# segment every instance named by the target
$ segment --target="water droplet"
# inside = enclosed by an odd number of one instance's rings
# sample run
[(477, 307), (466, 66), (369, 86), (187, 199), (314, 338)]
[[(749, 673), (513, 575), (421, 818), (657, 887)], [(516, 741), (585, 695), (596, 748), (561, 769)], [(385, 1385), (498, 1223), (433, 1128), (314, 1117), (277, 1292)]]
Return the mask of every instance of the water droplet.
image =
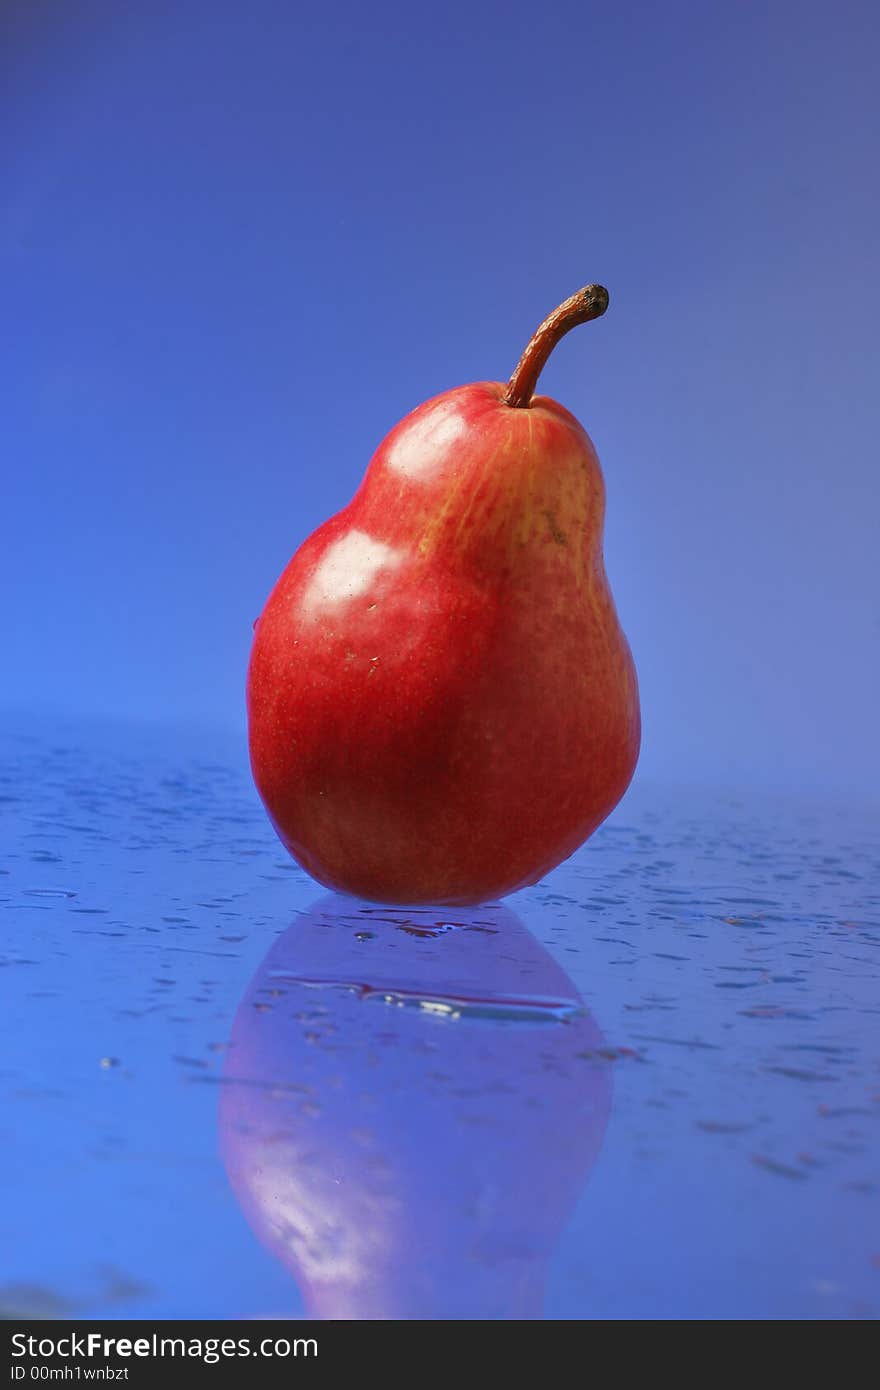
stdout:
[(422, 988), (375, 986), (365, 982), (300, 977), (283, 970), (269, 972), (272, 977), (313, 989), (337, 989), (354, 995), (361, 1000), (377, 1002), (396, 1007), (413, 1008), (427, 1014), (454, 1019), (467, 1018), (537, 1023), (556, 1022), (565, 1023), (582, 1016), (586, 1011), (583, 1002), (575, 998), (562, 999), (553, 997), (517, 995), (474, 997), (441, 992), (428, 993)]

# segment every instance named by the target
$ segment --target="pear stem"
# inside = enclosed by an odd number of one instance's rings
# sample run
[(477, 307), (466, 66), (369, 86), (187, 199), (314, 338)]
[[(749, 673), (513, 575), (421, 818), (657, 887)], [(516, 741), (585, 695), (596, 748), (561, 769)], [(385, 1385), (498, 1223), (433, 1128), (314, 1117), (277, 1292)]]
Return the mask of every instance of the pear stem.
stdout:
[(558, 306), (540, 325), (528, 343), (510, 379), (502, 402), (513, 408), (527, 408), (530, 404), (541, 372), (555, 346), (568, 331), (577, 325), (599, 317), (605, 313), (609, 302), (609, 292), (600, 285), (590, 284), (575, 293)]

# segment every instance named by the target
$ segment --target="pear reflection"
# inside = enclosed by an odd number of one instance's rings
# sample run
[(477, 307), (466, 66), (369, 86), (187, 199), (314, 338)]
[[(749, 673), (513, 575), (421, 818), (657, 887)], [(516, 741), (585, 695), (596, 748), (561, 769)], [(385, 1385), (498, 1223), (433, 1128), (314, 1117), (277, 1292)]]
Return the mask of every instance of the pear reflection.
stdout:
[(254, 1233), (294, 1273), (312, 1318), (540, 1318), (546, 1266), (602, 1143), (611, 1104), (610, 1066), (598, 1054), (603, 1039), (570, 979), (513, 912), (500, 906), (462, 909), (388, 909), (327, 895), (277, 939), (252, 981), (234, 1020), (222, 1089), (221, 1146), (231, 1184)]

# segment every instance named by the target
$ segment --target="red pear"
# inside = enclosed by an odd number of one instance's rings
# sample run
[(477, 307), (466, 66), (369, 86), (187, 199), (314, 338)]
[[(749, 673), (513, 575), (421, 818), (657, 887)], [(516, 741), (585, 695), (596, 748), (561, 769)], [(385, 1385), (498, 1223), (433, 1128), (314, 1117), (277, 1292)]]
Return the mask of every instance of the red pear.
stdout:
[(631, 780), (639, 750), (640, 722), (636, 674), (605, 575), (603, 557), (604, 484), (596, 451), (581, 424), (559, 404), (534, 392), (540, 371), (555, 344), (570, 328), (604, 313), (608, 292), (594, 284), (572, 296), (547, 318), (530, 341), (508, 385), (485, 381), (446, 392), (415, 409), (382, 441), (353, 500), (303, 543), (278, 581), (256, 626), (247, 687), (251, 760), (257, 787), (283, 844), (318, 881), (344, 892), (391, 903), (465, 904), (494, 899), (538, 880), (581, 845), (617, 804)]

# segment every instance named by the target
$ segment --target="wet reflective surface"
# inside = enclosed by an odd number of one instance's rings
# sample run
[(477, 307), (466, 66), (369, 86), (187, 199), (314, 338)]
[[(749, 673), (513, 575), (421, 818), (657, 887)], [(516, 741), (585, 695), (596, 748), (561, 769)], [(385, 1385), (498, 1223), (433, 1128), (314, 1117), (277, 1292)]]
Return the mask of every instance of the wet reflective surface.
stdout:
[(0, 1314), (9, 1317), (740, 1317), (875, 1318), (880, 1310), (880, 821), (868, 808), (637, 786), (589, 845), (537, 887), (489, 908), (406, 912), (327, 896), (283, 854), (256, 801), (239, 748), (177, 733), (20, 723), (2, 736), (0, 886)]

